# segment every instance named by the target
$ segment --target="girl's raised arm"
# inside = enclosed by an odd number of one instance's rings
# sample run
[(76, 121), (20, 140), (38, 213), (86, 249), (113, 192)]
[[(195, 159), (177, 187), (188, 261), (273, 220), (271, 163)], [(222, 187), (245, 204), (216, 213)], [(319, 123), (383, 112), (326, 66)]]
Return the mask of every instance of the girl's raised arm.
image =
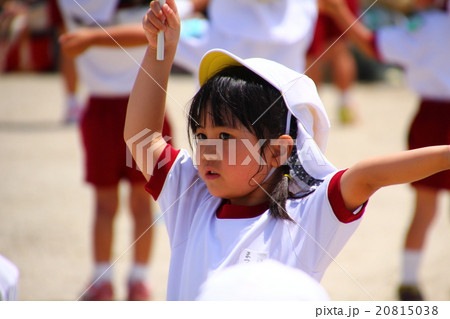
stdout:
[[(124, 132), (124, 138), (134, 158), (147, 180), (149, 180), (153, 167), (147, 167), (151, 163), (155, 163), (167, 144), (161, 135), (165, 111), (166, 94), (169, 75), (175, 54), (180, 32), (180, 22), (174, 0), (167, 0), (166, 4), (161, 7), (158, 1), (151, 2), (149, 10), (143, 20), (143, 27), (149, 44), (129, 99)], [(157, 37), (158, 31), (164, 31), (165, 41), (165, 57), (163, 61), (156, 60)]]
[(450, 145), (433, 146), (377, 157), (366, 159), (349, 168), (342, 176), (341, 181), (341, 191), (346, 206), (351, 212), (368, 200), (371, 195), (380, 188), (391, 185), (409, 183), (422, 179), (439, 172), (450, 169)]

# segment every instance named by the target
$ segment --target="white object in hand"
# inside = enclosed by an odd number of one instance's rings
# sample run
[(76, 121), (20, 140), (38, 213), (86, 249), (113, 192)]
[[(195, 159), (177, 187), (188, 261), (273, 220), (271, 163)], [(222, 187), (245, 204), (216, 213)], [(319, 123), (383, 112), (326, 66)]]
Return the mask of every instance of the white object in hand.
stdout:
[[(157, 36), (157, 55), (156, 59), (161, 61), (164, 60), (164, 32), (162, 31), (160, 31)], [(166, 0), (159, 0), (159, 2), (161, 7), (165, 4)]]

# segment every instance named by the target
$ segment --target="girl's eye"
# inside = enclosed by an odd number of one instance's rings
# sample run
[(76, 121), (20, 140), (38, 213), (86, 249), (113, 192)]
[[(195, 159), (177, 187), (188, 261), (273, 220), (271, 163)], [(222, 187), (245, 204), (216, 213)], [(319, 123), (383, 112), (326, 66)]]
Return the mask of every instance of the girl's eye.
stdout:
[(223, 140), (227, 140), (231, 138), (231, 135), (227, 133), (223, 133), (223, 132), (219, 134), (219, 138)]
[(197, 135), (196, 133), (196, 139), (199, 140), (203, 140), (207, 139), (206, 135), (202, 133), (198, 133)]

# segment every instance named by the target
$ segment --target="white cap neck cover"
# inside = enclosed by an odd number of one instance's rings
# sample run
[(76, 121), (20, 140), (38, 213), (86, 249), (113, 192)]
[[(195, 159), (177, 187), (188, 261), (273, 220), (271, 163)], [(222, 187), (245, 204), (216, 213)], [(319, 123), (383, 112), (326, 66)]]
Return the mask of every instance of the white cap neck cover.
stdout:
[[(280, 91), (287, 106), (290, 112), (297, 120), (298, 131), (296, 139), (296, 145), (298, 158), (305, 171), (314, 179), (321, 180), (327, 175), (337, 170), (326, 158), (323, 154), (326, 148), (330, 124), (324, 107), (320, 99), (314, 82), (307, 76), (294, 71), (276, 62), (260, 58), (241, 59), (231, 53), (221, 49), (215, 49), (206, 53), (202, 59), (199, 69), (199, 81), (201, 86), (211, 77), (219, 71), (228, 66), (235, 65), (242, 65), (260, 76)], [(296, 193), (307, 191), (305, 188), (294, 192)]]

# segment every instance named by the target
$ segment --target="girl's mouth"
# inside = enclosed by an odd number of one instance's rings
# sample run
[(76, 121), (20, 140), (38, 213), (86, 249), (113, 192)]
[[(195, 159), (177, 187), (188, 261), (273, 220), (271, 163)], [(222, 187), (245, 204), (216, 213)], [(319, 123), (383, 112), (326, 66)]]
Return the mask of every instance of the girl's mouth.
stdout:
[(218, 178), (220, 175), (214, 171), (212, 170), (208, 170), (206, 173), (206, 179), (210, 179), (208, 180)]

